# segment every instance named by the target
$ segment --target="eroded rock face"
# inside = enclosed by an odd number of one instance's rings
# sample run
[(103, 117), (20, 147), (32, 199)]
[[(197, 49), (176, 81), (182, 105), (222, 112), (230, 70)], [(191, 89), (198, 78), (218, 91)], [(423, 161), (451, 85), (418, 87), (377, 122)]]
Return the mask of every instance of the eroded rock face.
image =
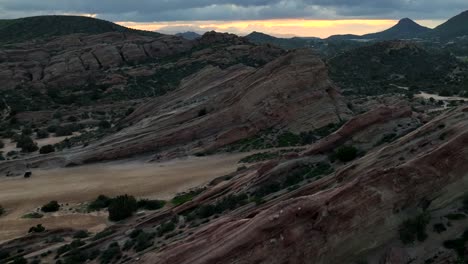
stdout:
[[(409, 259), (416, 263), (424, 263), (427, 259), (439, 256), (434, 263), (448, 263), (443, 260), (453, 259), (454, 252), (440, 249), (444, 238), (428, 229), (430, 243), (411, 245), (412, 250), (406, 250), (403, 244), (398, 244), (398, 228), (402, 222), (420, 212), (422, 206), (429, 212), (434, 212), (455, 202), (463, 195), (468, 169), (468, 129), (467, 114), (458, 109), (442, 116), (385, 147), (379, 148), (327, 177), (307, 185), (257, 208), (246, 209), (242, 212), (229, 214), (212, 221), (184, 240), (172, 244), (158, 251), (145, 253), (140, 261), (144, 263), (191, 263), (337, 263), (358, 263), (374, 250), (389, 247), (370, 263), (406, 263)], [(236, 179), (227, 185), (223, 185), (224, 190), (245, 186), (236, 184), (254, 175), (250, 174)], [(438, 137), (442, 132), (447, 136), (443, 140)], [(441, 124), (445, 124), (447, 128), (441, 129)], [(453, 236), (461, 235), (457, 231)]]
[(122, 158), (151, 151), (179, 152), (183, 155), (192, 154), (201, 151), (209, 151), (253, 135), (262, 130), (276, 126), (287, 127), (298, 131), (310, 129), (338, 122), (350, 114), (336, 88), (327, 77), (325, 63), (308, 51), (298, 51), (286, 55), (270, 63), (259, 69), (238, 65), (224, 70), (217, 67), (210, 66), (184, 80), (178, 90), (165, 96), (155, 99), (139, 108), (122, 123), (135, 124), (114, 135), (108, 137), (81, 152), (75, 159), (83, 161), (92, 161)]
[(54, 38), (46, 43), (23, 43), (0, 50), (0, 79), (4, 84), (1, 89), (9, 89), (19, 85), (26, 85), (33, 86), (41, 83), (45, 85), (59, 87), (65, 85), (85, 85), (90, 77), (99, 76), (103, 71), (121, 66), (128, 63), (139, 63), (180, 53), (190, 50), (197, 43), (171, 36), (163, 36), (154, 38), (122, 33), (113, 32), (88, 36), (78, 34)]

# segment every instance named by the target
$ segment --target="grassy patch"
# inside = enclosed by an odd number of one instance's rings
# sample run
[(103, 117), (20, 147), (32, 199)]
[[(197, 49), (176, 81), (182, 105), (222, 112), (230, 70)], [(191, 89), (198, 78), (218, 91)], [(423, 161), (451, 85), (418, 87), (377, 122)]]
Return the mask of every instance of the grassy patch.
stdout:
[(183, 204), (190, 201), (195, 197), (204, 191), (207, 188), (196, 188), (198, 189), (191, 190), (187, 192), (181, 193), (175, 196), (171, 201), (172, 204), (176, 206)]

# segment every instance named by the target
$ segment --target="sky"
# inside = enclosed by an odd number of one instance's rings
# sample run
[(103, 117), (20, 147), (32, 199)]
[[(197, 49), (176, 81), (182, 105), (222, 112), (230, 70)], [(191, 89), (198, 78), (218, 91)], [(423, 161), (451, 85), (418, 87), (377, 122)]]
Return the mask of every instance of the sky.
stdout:
[(0, 18), (15, 18), (28, 16), (52, 14), (69, 14), (90, 16), (112, 21), (123, 25), (135, 28), (170, 33), (189, 31), (203, 32), (213, 30), (244, 35), (254, 31), (258, 31), (277, 36), (308, 36), (325, 37), (336, 34), (362, 34), (379, 31), (392, 26), (401, 18), (408, 17), (425, 26), (434, 27), (448, 19), (468, 9), (468, 0), (0, 0)]

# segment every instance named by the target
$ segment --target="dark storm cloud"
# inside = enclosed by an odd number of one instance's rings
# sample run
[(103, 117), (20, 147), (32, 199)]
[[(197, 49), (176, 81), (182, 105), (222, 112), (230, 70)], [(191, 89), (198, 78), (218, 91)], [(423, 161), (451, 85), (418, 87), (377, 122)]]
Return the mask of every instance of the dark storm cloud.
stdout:
[(353, 18), (382, 18), (397, 19), (403, 17), (411, 17), (417, 19), (441, 19), (450, 17), (468, 8), (468, 0), (0, 0), (0, 15), (5, 18), (34, 15), (47, 14), (74, 13), (89, 13), (96, 14), (101, 18), (117, 21), (133, 21), (142, 22), (155, 21), (196, 20), (233, 20), (283, 18), (305, 18), (328, 19)]

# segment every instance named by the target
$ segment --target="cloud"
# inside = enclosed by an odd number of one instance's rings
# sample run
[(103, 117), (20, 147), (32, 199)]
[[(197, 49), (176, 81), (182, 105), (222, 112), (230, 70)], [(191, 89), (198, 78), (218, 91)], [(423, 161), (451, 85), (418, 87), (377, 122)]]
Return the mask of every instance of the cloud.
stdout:
[(100, 18), (116, 21), (132, 21), (141, 22), (164, 21), (202, 21), (215, 20), (219, 21), (240, 20), (282, 19), (291, 18), (322, 19), (375, 18), (396, 19), (404, 17), (411, 17), (417, 19), (442, 19), (450, 17), (468, 8), (468, 0), (97, 0), (0, 0), (0, 15), (4, 18), (10, 18), (22, 16), (69, 13), (78, 14), (95, 14)]

